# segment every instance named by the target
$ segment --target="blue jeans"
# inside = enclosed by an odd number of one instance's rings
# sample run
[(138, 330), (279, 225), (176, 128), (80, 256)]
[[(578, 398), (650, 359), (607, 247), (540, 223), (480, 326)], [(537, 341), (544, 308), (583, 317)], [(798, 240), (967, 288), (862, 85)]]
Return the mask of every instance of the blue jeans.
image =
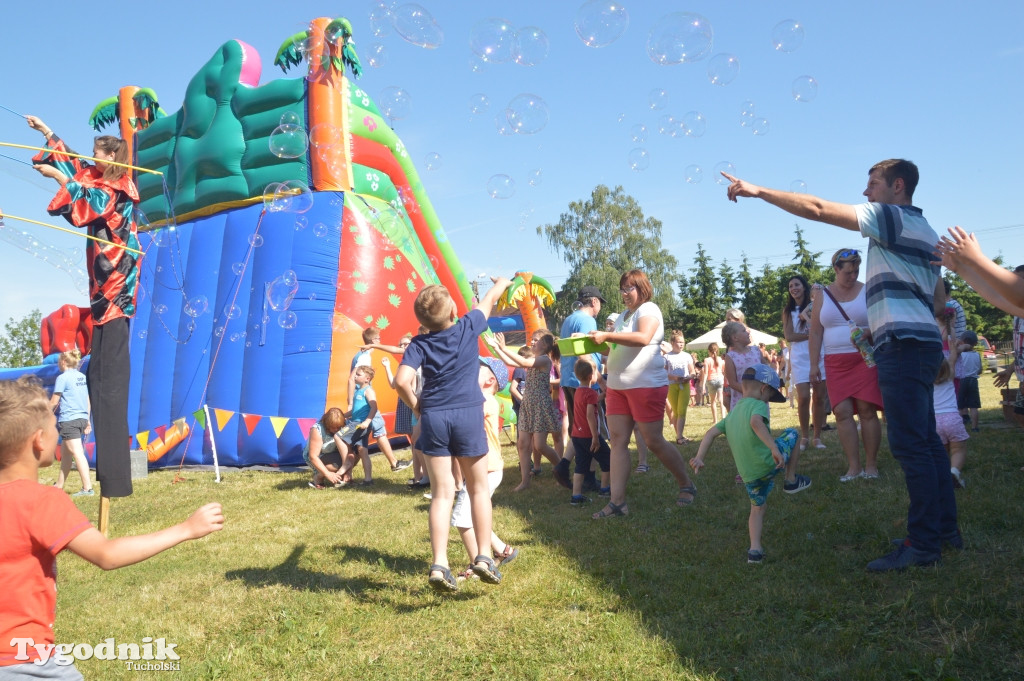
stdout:
[(903, 468), (910, 503), (907, 522), (907, 533), (912, 547), (934, 553), (940, 552), (942, 538), (957, 532), (957, 513), (948, 455), (936, 431), (933, 385), (943, 358), (940, 344), (904, 339), (887, 342), (875, 349), (875, 360), (878, 366), (878, 379), (883, 399), (889, 444), (893, 455)]

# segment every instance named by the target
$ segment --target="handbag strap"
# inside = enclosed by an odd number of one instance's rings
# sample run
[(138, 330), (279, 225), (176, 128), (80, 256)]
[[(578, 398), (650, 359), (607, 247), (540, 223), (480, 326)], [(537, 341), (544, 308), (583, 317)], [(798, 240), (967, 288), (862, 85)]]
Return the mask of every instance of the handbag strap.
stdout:
[(840, 303), (836, 299), (829, 289), (830, 288), (826, 286), (822, 288), (839, 310), (842, 315), (847, 322), (851, 322), (851, 320)]

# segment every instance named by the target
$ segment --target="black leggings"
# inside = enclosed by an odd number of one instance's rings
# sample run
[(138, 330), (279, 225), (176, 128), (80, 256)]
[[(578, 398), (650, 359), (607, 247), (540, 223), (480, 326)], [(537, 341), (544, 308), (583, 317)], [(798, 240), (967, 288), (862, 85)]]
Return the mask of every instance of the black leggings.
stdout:
[(130, 375), (129, 340), (129, 318), (118, 318), (101, 325), (94, 326), (89, 365), (87, 371), (88, 390), (92, 412), (96, 459), (96, 478), (100, 485), (102, 496), (110, 498), (130, 496), (133, 491), (131, 476), (129, 430), (127, 420), (128, 399)]

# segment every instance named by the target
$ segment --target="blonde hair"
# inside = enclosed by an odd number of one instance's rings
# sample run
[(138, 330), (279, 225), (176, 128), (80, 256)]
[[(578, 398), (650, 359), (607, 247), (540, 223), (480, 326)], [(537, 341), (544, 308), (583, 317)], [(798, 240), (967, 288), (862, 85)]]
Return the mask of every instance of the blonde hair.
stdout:
[(62, 352), (57, 359), (59, 363), (69, 367), (77, 369), (79, 367), (81, 360), (81, 354), (77, 349), (73, 349)]
[(376, 326), (371, 326), (365, 328), (362, 332), (362, 338), (364, 343), (368, 344), (372, 342), (374, 338), (380, 338), (381, 334), (380, 330)]
[(528, 346), (524, 345), (517, 350), (517, 354), (522, 357), (526, 358), (530, 358), (534, 356), (533, 350)]
[(674, 342), (678, 338), (685, 341), (684, 331), (680, 330), (674, 330), (671, 332), (670, 339)]
[(52, 416), (48, 396), (35, 377), (24, 376), (15, 381), (0, 381), (0, 469), (6, 468), (16, 460), (27, 439), (33, 436), (36, 431), (48, 427), (47, 419)]
[(419, 322), (430, 331), (438, 331), (444, 329), (450, 319), (454, 302), (445, 286), (435, 284), (423, 288), (418, 294), (414, 303), (414, 313)]
[(950, 381), (953, 377), (953, 370), (947, 358), (941, 364), (934, 383), (936, 385), (942, 384)]
[(727, 310), (725, 314), (725, 320), (728, 322), (732, 321), (733, 322), (745, 323), (745, 315), (742, 310), (736, 308), (732, 308)]
[(737, 321), (729, 321), (722, 327), (722, 339), (727, 350), (732, 348), (733, 342), (738, 334), (745, 330), (746, 326), (742, 323)]
[(371, 381), (372, 381), (375, 375), (375, 371), (372, 367), (365, 365), (361, 365), (355, 368), (355, 373), (361, 373), (366, 374)]

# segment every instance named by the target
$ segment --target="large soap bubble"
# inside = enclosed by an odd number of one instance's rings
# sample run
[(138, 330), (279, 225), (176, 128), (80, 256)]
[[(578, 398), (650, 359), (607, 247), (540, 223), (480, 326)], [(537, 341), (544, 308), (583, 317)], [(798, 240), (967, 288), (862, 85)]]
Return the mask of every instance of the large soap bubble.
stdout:
[(490, 63), (503, 63), (512, 59), (512, 48), (516, 38), (516, 31), (507, 20), (499, 18), (489, 18), (478, 23), (472, 28), (470, 36), (470, 47), (474, 54), (484, 61)]
[(341, 128), (330, 123), (319, 123), (311, 128), (309, 132), (309, 144), (316, 152), (319, 157), (326, 162), (332, 157), (342, 142), (343, 138), (343, 132)]
[[(313, 196), (308, 186), (300, 180), (290, 180), (285, 182), (268, 184), (268, 189), (273, 188), (273, 193), (269, 210), (277, 212), (306, 213), (313, 207)], [(266, 190), (264, 196), (265, 206), (267, 199)]]
[(486, 112), (490, 104), (489, 98), (484, 93), (474, 93), (469, 100), (469, 106), (471, 113), (475, 115)]
[(546, 102), (539, 96), (527, 93), (523, 93), (513, 98), (509, 103), (506, 109), (506, 118), (516, 134), (534, 134), (543, 129), (548, 124), (549, 114)]
[(695, 62), (707, 56), (713, 45), (713, 30), (709, 20), (698, 14), (686, 12), (680, 12), (667, 15), (661, 18), (649, 33), (646, 46), (649, 58), (655, 63), (661, 65), (671, 65), (687, 62)]
[(754, 135), (761, 136), (767, 135), (770, 130), (770, 122), (764, 118), (758, 118), (753, 121), (751, 127)]
[(647, 129), (645, 125), (641, 124), (636, 124), (632, 126), (630, 131), (631, 139), (634, 143), (644, 143), (647, 138)]
[(271, 308), (276, 311), (283, 311), (288, 309), (299, 287), (296, 273), (292, 270), (287, 270), (272, 281), (267, 288), (266, 295), (267, 301)]
[(281, 313), (278, 317), (278, 325), (283, 329), (293, 329), (297, 324), (297, 315), (289, 310)]
[(388, 86), (381, 91), (381, 94), (377, 101), (380, 111), (390, 120), (400, 120), (410, 115), (412, 111), (412, 99), (408, 92), (401, 88), (396, 86)]
[(280, 158), (299, 158), (305, 154), (308, 146), (308, 140), (305, 130), (299, 125), (288, 124), (277, 126), (269, 137), (269, 148), (274, 155)]
[(547, 58), (549, 51), (549, 41), (545, 32), (538, 27), (530, 26), (517, 30), (511, 49), (511, 59), (521, 66), (534, 66), (539, 64)]
[(370, 67), (376, 68), (380, 68), (387, 64), (387, 52), (385, 46), (379, 43), (371, 45), (365, 58)]
[(371, 11), (369, 16), (371, 31), (375, 37), (384, 37), (390, 32), (392, 19), (391, 7), (386, 2), (378, 2)]
[(443, 32), (428, 10), (415, 3), (409, 3), (400, 6), (393, 10), (391, 15), (392, 25), (397, 33), (406, 41), (417, 46), (432, 49), (439, 47), (443, 42)]
[(732, 54), (724, 53), (719, 53), (711, 58), (708, 65), (707, 74), (709, 81), (713, 84), (723, 86), (730, 84), (739, 75), (740, 65), (738, 58)]
[(290, 125), (302, 127), (303, 121), (299, 113), (292, 111), (287, 111), (280, 117), (279, 125), (283, 126)]
[(648, 102), (650, 110), (662, 110), (666, 108), (669, 98), (668, 94), (664, 89), (658, 88), (651, 91), (648, 96)]
[(702, 113), (698, 111), (690, 111), (682, 116), (682, 129), (685, 135), (692, 137), (700, 137), (704, 135), (707, 125), (706, 119)]
[(650, 154), (645, 148), (635, 148), (629, 152), (628, 159), (629, 167), (633, 170), (639, 172), (648, 168), (650, 164)]
[(721, 161), (714, 166), (713, 173), (716, 183), (720, 185), (726, 186), (730, 184), (730, 181), (722, 175), (723, 172), (733, 176), (735, 176), (736, 172), (735, 166), (730, 162), (726, 161)]
[(805, 75), (795, 79), (792, 84), (792, 94), (794, 99), (798, 102), (808, 102), (812, 101), (817, 97), (818, 91), (818, 83), (813, 77)]
[(802, 45), (804, 38), (804, 28), (799, 22), (789, 19), (779, 23), (773, 28), (771, 38), (774, 49), (781, 52), (790, 53), (795, 51)]
[(579, 7), (576, 14), (574, 24), (577, 35), (587, 46), (597, 48), (608, 46), (619, 38), (626, 30), (629, 24), (629, 15), (625, 8), (613, 0), (590, 0)]
[(208, 308), (208, 298), (204, 295), (197, 295), (197, 296), (190, 298), (186, 303), (183, 309), (186, 315), (193, 318), (197, 318), (206, 312)]
[(684, 176), (687, 183), (694, 184), (700, 183), (703, 178), (703, 170), (699, 165), (691, 164), (684, 169)]
[(515, 190), (515, 182), (511, 177), (505, 174), (497, 174), (488, 179), (487, 186), (487, 192), (492, 198), (499, 199), (507, 199), (513, 197)]

